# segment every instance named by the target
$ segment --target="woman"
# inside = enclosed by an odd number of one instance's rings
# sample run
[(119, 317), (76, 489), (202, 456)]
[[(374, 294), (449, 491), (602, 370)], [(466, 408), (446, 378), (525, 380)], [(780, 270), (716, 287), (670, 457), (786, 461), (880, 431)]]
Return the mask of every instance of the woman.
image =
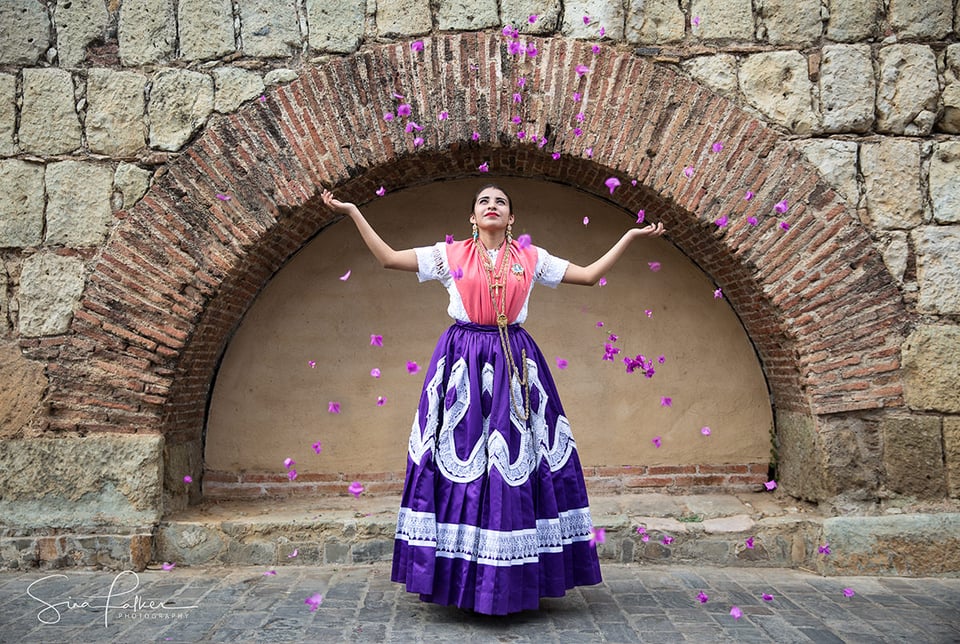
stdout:
[(561, 283), (592, 285), (610, 269), (634, 239), (663, 235), (662, 223), (631, 229), (605, 254), (586, 268), (552, 256), (542, 249), (512, 239), (513, 215), (509, 195), (496, 185), (486, 185), (475, 194), (470, 220), (474, 232), (469, 240), (395, 251), (376, 233), (355, 205), (338, 201), (327, 189), (321, 196), (327, 207), (352, 219), (370, 250), (383, 267), (417, 272), (420, 281), (438, 279), (450, 294), (449, 314), (457, 322), (441, 336), (431, 360), (409, 442), (407, 471), (396, 533), (392, 577), (423, 600), (488, 614), (503, 614), (538, 608), (540, 597), (558, 597), (574, 586), (595, 584), (601, 581), (587, 496), (576, 446), (543, 354), (520, 324), (525, 321), (529, 296), (534, 282), (554, 287)]

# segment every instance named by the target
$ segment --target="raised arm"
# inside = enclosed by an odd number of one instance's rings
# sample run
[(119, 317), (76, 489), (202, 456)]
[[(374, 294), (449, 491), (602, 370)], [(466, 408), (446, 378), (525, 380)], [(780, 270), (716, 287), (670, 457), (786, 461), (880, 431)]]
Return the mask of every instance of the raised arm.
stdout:
[(413, 249), (395, 250), (385, 242), (367, 221), (355, 204), (337, 200), (331, 192), (325, 189), (322, 194), (322, 199), (325, 205), (335, 212), (349, 216), (356, 226), (363, 240), (377, 260), (385, 268), (416, 272), (418, 268), (417, 256)]
[(622, 255), (633, 240), (640, 238), (653, 238), (661, 236), (665, 232), (662, 223), (648, 225), (642, 228), (633, 228), (629, 230), (602, 256), (592, 263), (585, 267), (570, 263), (562, 279), (562, 283), (590, 286), (596, 284), (601, 277), (608, 272)]

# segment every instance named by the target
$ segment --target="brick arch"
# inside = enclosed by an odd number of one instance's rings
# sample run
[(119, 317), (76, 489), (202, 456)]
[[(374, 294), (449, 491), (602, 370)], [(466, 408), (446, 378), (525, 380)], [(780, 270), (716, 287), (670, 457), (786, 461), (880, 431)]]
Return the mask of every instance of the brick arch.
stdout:
[[(363, 204), (380, 184), (395, 189), (445, 178), (473, 175), (484, 160), (496, 172), (560, 182), (590, 192), (633, 213), (640, 208), (668, 225), (671, 240), (721, 286), (757, 349), (777, 413), (809, 419), (902, 405), (898, 352), (907, 318), (901, 298), (863, 226), (783, 138), (736, 106), (673, 71), (621, 50), (606, 49), (596, 57), (587, 44), (560, 38), (536, 41), (540, 53), (525, 73), (530, 89), (523, 109), (531, 129), (552, 134), (545, 149), (516, 139), (509, 77), (516, 72), (499, 34), (474, 33), (437, 36), (419, 54), (402, 44), (382, 45), (302, 71), (301, 78), (214, 122), (161, 174), (145, 197), (115, 226), (90, 276), (69, 336), (49, 370), (48, 427), (53, 430), (152, 432), (166, 436), (169, 502), (183, 503), (183, 492), (172, 492), (181, 473), (198, 474), (206, 406), (217, 365), (231, 335), (262, 286), (305, 243), (333, 220), (317, 199), (321, 186), (336, 186), (340, 196)], [(407, 96), (426, 142), (418, 149), (399, 125), (380, 118), (395, 106), (394, 91)], [(788, 233), (779, 229), (770, 208), (783, 198), (791, 204)], [(577, 110), (588, 113), (580, 138), (572, 135)], [(602, 182), (609, 176), (620, 176), (623, 185), (611, 196)], [(798, 474), (792, 492), (814, 497)], [(593, 65), (590, 73), (579, 79), (572, 69), (579, 64)], [(732, 223), (721, 230), (711, 222), (726, 214)], [(713, 141), (726, 142), (722, 155), (709, 152)], [(584, 94), (585, 108), (570, 100), (574, 90)], [(784, 462), (786, 470), (808, 468), (808, 463)], [(762, 219), (755, 228), (746, 222), (748, 214)], [(435, 120), (441, 109), (450, 112), (448, 121)], [(757, 194), (751, 202), (742, 200), (747, 188)]]

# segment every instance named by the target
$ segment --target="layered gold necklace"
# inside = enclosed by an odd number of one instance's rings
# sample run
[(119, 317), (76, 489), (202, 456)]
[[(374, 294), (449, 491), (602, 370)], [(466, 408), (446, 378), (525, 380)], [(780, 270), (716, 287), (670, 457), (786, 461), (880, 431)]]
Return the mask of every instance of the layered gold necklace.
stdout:
[[(506, 278), (510, 261), (509, 240), (505, 240), (500, 261), (496, 267), (486, 248), (479, 239), (474, 238), (475, 248), (485, 272), (491, 300), (496, 316), (496, 321), (503, 351), (507, 362), (511, 405), (520, 420), (526, 421), (530, 414), (530, 396), (528, 380), (528, 369), (525, 349), (522, 349), (523, 374), (521, 379), (510, 348), (508, 333), (509, 319), (506, 314)], [(517, 403), (512, 384), (514, 375), (519, 381), (524, 393), (524, 407), (520, 408)]]

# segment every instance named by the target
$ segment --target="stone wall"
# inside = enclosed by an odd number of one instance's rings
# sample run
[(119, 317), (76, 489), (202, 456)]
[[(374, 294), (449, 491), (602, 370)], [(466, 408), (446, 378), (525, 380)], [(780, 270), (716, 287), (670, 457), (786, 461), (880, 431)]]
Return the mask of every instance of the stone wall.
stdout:
[[(870, 413), (816, 421), (796, 410), (779, 414), (781, 459), (788, 455), (796, 465), (783, 486), (798, 496), (822, 500), (840, 496), (868, 499), (892, 495), (960, 497), (960, 398), (960, 266), (960, 13), (954, 0), (638, 0), (615, 3), (596, 0), (379, 0), (6, 0), (0, 4), (0, 348), (4, 378), (0, 398), (0, 438), (11, 445), (70, 428), (50, 423), (45, 382), (57, 376), (58, 349), (70, 336), (98, 255), (117, 226), (210, 125), (305, 75), (307, 71), (383, 45), (475, 31), (498, 35), (506, 25), (547, 40), (591, 43), (671, 69), (725, 97), (772, 128), (780, 146), (797, 148), (859, 217), (906, 307), (906, 338), (900, 355), (903, 396), (881, 400)], [(126, 362), (107, 364), (79, 340), (77, 350), (90, 352), (90, 369), (107, 370), (116, 381), (140, 380), (149, 358), (132, 351)], [(197, 453), (167, 439), (165, 460), (198, 463)], [(146, 406), (171, 376), (160, 373), (140, 385)], [(140, 414), (142, 409), (117, 401), (118, 413)], [(864, 376), (853, 363), (846, 369), (851, 382)], [(178, 336), (178, 329), (158, 329), (154, 336)], [(690, 118), (709, 121), (713, 114), (691, 112)], [(189, 290), (181, 296), (188, 307), (197, 294)], [(610, 85), (618, 82), (616, 69), (608, 70)], [(63, 443), (59, 455), (77, 451)]]

